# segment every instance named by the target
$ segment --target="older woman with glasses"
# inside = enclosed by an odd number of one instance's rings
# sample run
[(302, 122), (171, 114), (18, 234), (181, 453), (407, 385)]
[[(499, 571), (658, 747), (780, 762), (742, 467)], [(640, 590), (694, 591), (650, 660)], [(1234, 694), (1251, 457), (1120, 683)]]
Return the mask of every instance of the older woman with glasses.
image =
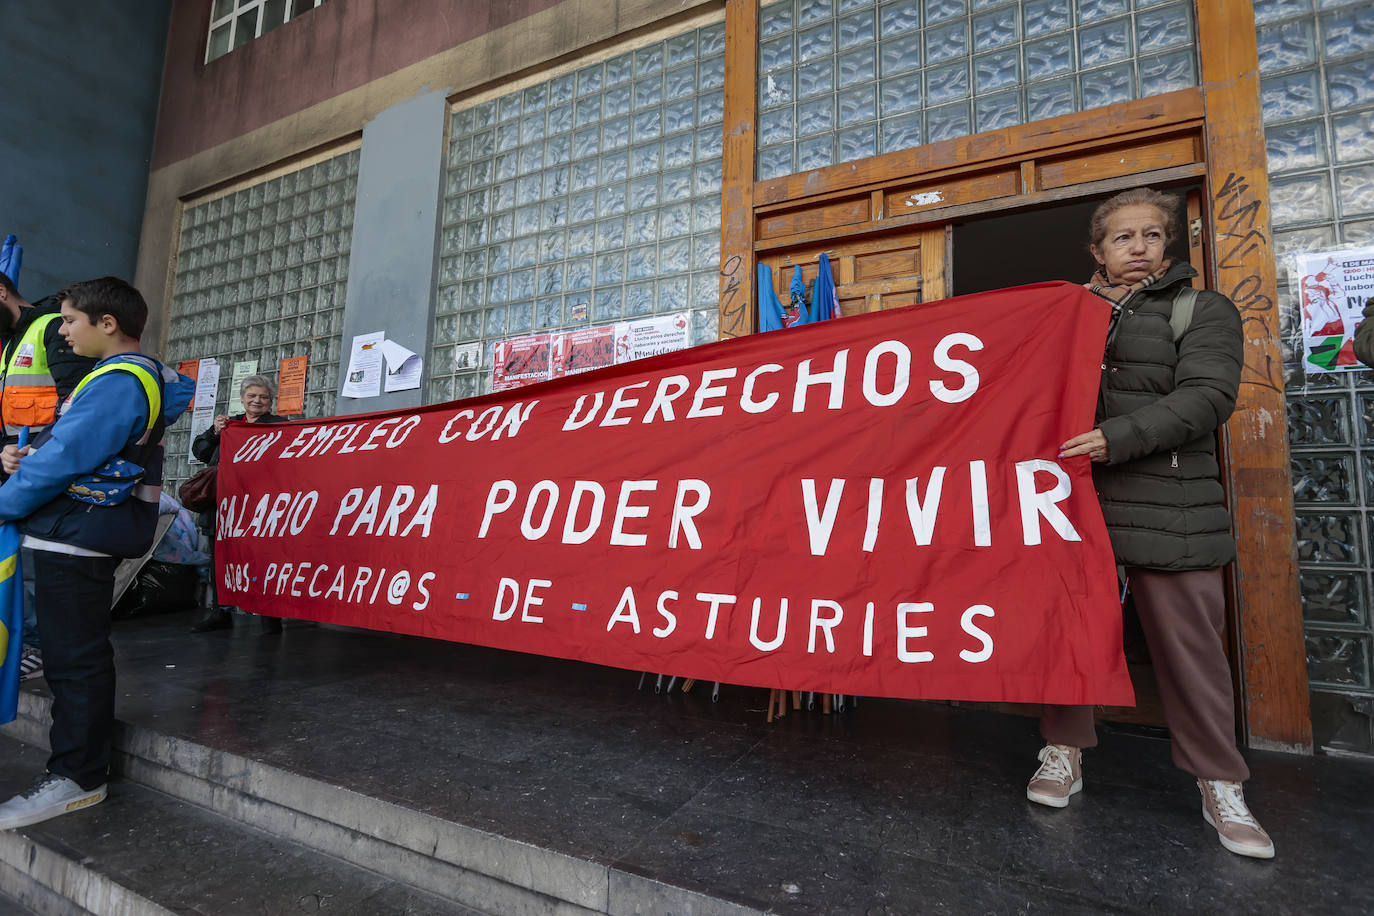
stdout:
[[(200, 434), (192, 443), (192, 455), (209, 466), (217, 466), (220, 457), (219, 450), (221, 432), (231, 420), (252, 423), (279, 423), (287, 419), (270, 412), (275, 395), (272, 382), (260, 375), (246, 377), (240, 384), (240, 398), (244, 412), (231, 416), (222, 414), (215, 417), (212, 425)], [(232, 607), (218, 604), (212, 597), (202, 616), (192, 628), (192, 632), (204, 632), (232, 627)], [(213, 511), (201, 514), (200, 526), (209, 533), (213, 547), (215, 519)], [(282, 623), (276, 618), (262, 617), (262, 628), (265, 633), (280, 632)]]
[[(1174, 764), (1197, 778), (1204, 816), (1227, 850), (1247, 857), (1272, 858), (1274, 845), (1247, 807), (1241, 789), (1250, 772), (1236, 746), (1232, 678), (1224, 647), (1225, 603), (1221, 568), (1236, 558), (1216, 453), (1216, 432), (1235, 408), (1243, 356), (1241, 320), (1235, 305), (1219, 293), (1192, 289), (1193, 268), (1165, 256), (1177, 219), (1178, 199), (1143, 187), (1122, 193), (1100, 204), (1090, 220), (1090, 249), (1100, 268), (1086, 287), (1112, 302), (1114, 312), (1104, 354), (1095, 427), (1062, 444), (1060, 457), (1088, 456), (1093, 463), (1093, 477), (1118, 563), (1122, 565), (1146, 636), (1171, 737)], [(1083, 787), (1082, 749), (1097, 745), (1092, 706), (1045, 706), (1040, 724), (1047, 745), (1038, 753), (1041, 765), (1026, 789), (1030, 801), (1061, 808)]]

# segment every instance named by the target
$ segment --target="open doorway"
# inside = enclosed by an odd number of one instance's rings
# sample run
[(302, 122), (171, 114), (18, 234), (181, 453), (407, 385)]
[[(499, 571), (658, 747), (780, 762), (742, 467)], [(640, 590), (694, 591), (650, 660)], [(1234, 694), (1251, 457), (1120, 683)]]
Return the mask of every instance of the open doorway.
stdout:
[[(950, 242), (952, 295), (960, 295), (1052, 280), (1086, 283), (1097, 266), (1088, 249), (1089, 226), (1093, 210), (1112, 194), (1101, 194), (1025, 210), (976, 216), (952, 224)], [(1123, 612), (1123, 636), (1127, 663), (1137, 695), (1136, 707), (1100, 707), (1099, 719), (1149, 726), (1164, 726), (1163, 712), (1147, 645), (1132, 601), (1128, 596)], [(1192, 215), (1199, 205), (1201, 185), (1196, 183), (1161, 189), (1179, 198), (1179, 225), (1174, 226), (1175, 236), (1166, 254), (1201, 268), (1201, 239), (1190, 238)]]
[[(952, 223), (952, 296), (973, 293), (1051, 280), (1085, 283), (1091, 276), (1096, 265), (1088, 249), (1089, 224), (1093, 210), (1111, 195), (1105, 194), (1022, 211), (975, 217)], [(1176, 237), (1167, 253), (1178, 260), (1189, 260), (1189, 242), (1184, 225), (1175, 226)], [(1180, 198), (1180, 220), (1187, 214), (1187, 196), (1193, 185), (1164, 189)]]

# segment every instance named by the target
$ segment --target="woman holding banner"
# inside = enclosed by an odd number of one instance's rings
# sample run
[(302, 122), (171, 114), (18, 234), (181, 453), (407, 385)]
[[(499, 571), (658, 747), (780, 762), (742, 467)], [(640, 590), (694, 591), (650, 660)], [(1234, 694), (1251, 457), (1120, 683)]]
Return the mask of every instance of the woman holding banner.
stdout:
[[(270, 412), (276, 395), (272, 384), (265, 376), (254, 375), (243, 379), (240, 385), (240, 400), (244, 410), (242, 414), (231, 416), (221, 414), (215, 417), (211, 426), (203, 431), (192, 443), (192, 455), (208, 466), (217, 467), (220, 458), (219, 449), (221, 432), (230, 421), (273, 423), (286, 422), (285, 418)], [(205, 632), (232, 627), (231, 607), (217, 604), (212, 595), (201, 618), (192, 628), (192, 632)], [(209, 533), (212, 551), (215, 535), (215, 514), (212, 510), (203, 514), (199, 521), (203, 530)], [(278, 618), (262, 617), (262, 629), (264, 633), (281, 632), (281, 622)], [(214, 571), (211, 564), (212, 593)]]
[[(1235, 744), (1232, 680), (1223, 644), (1225, 608), (1221, 568), (1236, 557), (1220, 480), (1214, 435), (1235, 408), (1243, 356), (1241, 321), (1237, 308), (1223, 295), (1190, 287), (1195, 270), (1164, 255), (1178, 215), (1176, 198), (1144, 188), (1121, 193), (1101, 204), (1090, 219), (1090, 250), (1100, 267), (1086, 288), (1112, 302), (1113, 314), (1104, 355), (1095, 428), (1063, 443), (1059, 457), (1090, 456), (1097, 491), (1118, 563), (1124, 567), (1153, 659), (1176, 765), (1197, 777), (1205, 820), (1216, 829), (1222, 846), (1239, 855), (1271, 859), (1275, 847), (1245, 803), (1241, 786), (1250, 773)], [(1041, 765), (1026, 789), (1029, 800), (1061, 808), (1082, 788), (1082, 748), (1096, 746), (1093, 706), (1045, 706), (1040, 724), (1047, 745), (1038, 753)]]

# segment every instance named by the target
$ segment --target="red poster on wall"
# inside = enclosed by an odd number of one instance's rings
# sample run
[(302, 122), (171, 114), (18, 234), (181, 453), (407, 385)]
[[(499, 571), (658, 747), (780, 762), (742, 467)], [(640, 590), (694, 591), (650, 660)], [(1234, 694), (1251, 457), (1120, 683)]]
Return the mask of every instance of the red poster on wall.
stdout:
[(1076, 285), (1051, 283), (960, 298), (731, 340), (486, 396), (404, 412), (296, 423), (263, 431), (238, 423), (227, 428), (221, 453), (217, 559), (224, 600), (253, 611), (389, 630), (729, 683), (881, 696), (1071, 703), (1130, 704), (1113, 560), (1085, 458), (1057, 460), (1058, 444), (1091, 428), (1108, 307)]
[(602, 325), (562, 332), (553, 336), (553, 362), (552, 374), (554, 378), (560, 378), (614, 365), (615, 361), (615, 325)]
[(492, 391), (501, 392), (549, 380), (551, 375), (552, 339), (549, 333), (508, 339), (497, 342), (493, 352)]

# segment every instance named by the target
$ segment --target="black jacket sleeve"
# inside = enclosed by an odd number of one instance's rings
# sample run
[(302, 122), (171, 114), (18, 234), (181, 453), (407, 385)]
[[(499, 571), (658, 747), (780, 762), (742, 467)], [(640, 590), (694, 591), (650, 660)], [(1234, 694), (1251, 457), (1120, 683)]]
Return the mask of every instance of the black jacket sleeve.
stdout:
[(211, 425), (195, 438), (192, 444), (192, 455), (199, 461), (212, 466), (217, 464), (220, 435)]

